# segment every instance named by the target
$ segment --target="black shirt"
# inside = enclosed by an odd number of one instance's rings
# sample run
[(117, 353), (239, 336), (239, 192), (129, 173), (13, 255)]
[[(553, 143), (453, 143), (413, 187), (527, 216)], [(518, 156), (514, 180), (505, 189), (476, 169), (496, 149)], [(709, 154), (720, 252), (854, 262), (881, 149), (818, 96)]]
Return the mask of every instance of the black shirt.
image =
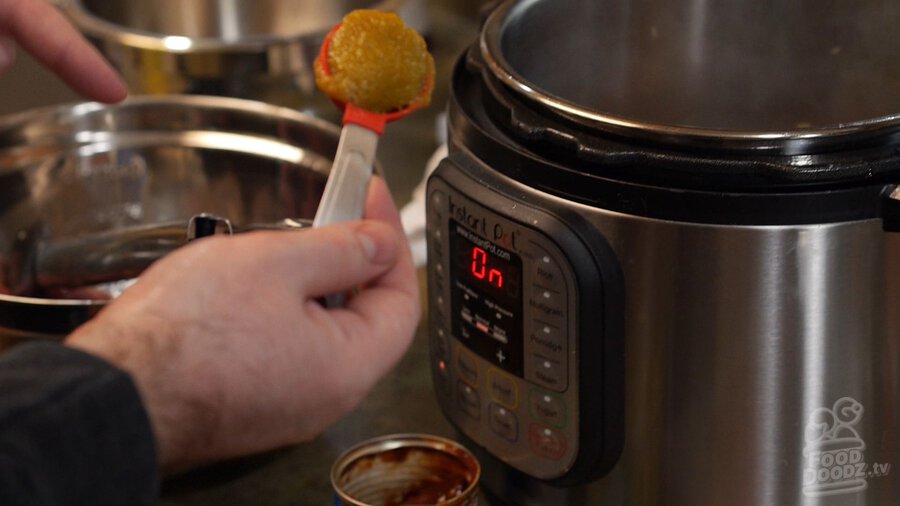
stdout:
[(19, 345), (0, 355), (0, 506), (105, 505), (150, 505), (156, 501), (159, 480), (156, 462), (155, 445), (149, 420), (133, 382), (125, 372), (94, 356), (59, 344), (35, 342)]

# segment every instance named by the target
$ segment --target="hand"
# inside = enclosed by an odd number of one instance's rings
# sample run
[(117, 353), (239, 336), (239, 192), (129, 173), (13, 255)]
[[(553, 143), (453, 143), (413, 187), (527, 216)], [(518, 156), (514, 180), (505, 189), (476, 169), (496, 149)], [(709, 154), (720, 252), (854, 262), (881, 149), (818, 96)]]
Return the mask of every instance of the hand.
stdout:
[[(145, 402), (157, 439), (161, 467), (170, 469), (264, 450), (312, 438), (356, 406), (369, 390), (397, 362), (409, 345), (420, 315), (417, 278), (395, 209), (383, 181), (375, 177), (370, 187), (366, 213), (368, 220), (294, 232), (260, 232), (203, 238), (168, 255), (150, 267), (130, 289), (67, 339), (67, 344), (101, 356), (131, 373)], [(355, 286), (363, 287), (342, 309), (325, 309), (316, 298), (348, 290)]]
[(77, 92), (89, 98), (103, 102), (111, 103), (123, 100), (127, 94), (127, 88), (119, 76), (92, 45), (85, 40), (80, 34), (65, 18), (60, 11), (45, 0), (0, 0), (0, 75), (15, 61), (15, 41), (42, 63), (53, 71)]

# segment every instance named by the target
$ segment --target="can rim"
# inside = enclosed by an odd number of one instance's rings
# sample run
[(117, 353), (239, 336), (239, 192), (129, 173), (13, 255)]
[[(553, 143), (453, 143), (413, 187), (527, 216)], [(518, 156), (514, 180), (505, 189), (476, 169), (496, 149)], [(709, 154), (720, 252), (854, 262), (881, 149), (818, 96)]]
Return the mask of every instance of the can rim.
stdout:
[(450, 439), (435, 435), (415, 433), (400, 433), (380, 436), (363, 441), (347, 449), (340, 455), (332, 466), (330, 474), (330, 480), (333, 489), (344, 505), (351, 506), (371, 506), (346, 494), (338, 485), (339, 478), (348, 467), (362, 457), (373, 455), (382, 452), (402, 448), (425, 448), (445, 452), (457, 458), (468, 468), (473, 472), (473, 477), (467, 487), (456, 497), (448, 501), (440, 502), (441, 506), (461, 506), (466, 503), (480, 481), (481, 467), (477, 459), (472, 452), (459, 443)]

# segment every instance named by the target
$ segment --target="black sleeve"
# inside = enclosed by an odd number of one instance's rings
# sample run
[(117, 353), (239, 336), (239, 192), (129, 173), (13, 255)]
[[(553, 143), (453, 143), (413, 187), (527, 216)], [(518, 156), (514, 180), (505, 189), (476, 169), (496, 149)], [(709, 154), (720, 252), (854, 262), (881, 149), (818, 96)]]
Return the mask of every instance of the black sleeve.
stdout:
[(158, 479), (154, 441), (149, 420), (130, 376), (106, 362), (83, 352), (54, 343), (30, 343), (17, 346), (0, 356), (0, 506), (31, 505), (149, 505), (155, 503), (158, 490)]

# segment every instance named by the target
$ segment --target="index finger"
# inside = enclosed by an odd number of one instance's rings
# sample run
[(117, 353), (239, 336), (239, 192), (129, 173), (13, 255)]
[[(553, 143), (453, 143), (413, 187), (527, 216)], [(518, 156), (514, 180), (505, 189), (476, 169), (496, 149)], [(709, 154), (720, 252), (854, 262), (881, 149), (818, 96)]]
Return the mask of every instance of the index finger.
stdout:
[(66, 19), (60, 11), (45, 0), (0, 0), (0, 34), (10, 34), (29, 53), (55, 73), (77, 92), (91, 99), (109, 103), (121, 101), (127, 96), (127, 88), (117, 73), (101, 55)]

